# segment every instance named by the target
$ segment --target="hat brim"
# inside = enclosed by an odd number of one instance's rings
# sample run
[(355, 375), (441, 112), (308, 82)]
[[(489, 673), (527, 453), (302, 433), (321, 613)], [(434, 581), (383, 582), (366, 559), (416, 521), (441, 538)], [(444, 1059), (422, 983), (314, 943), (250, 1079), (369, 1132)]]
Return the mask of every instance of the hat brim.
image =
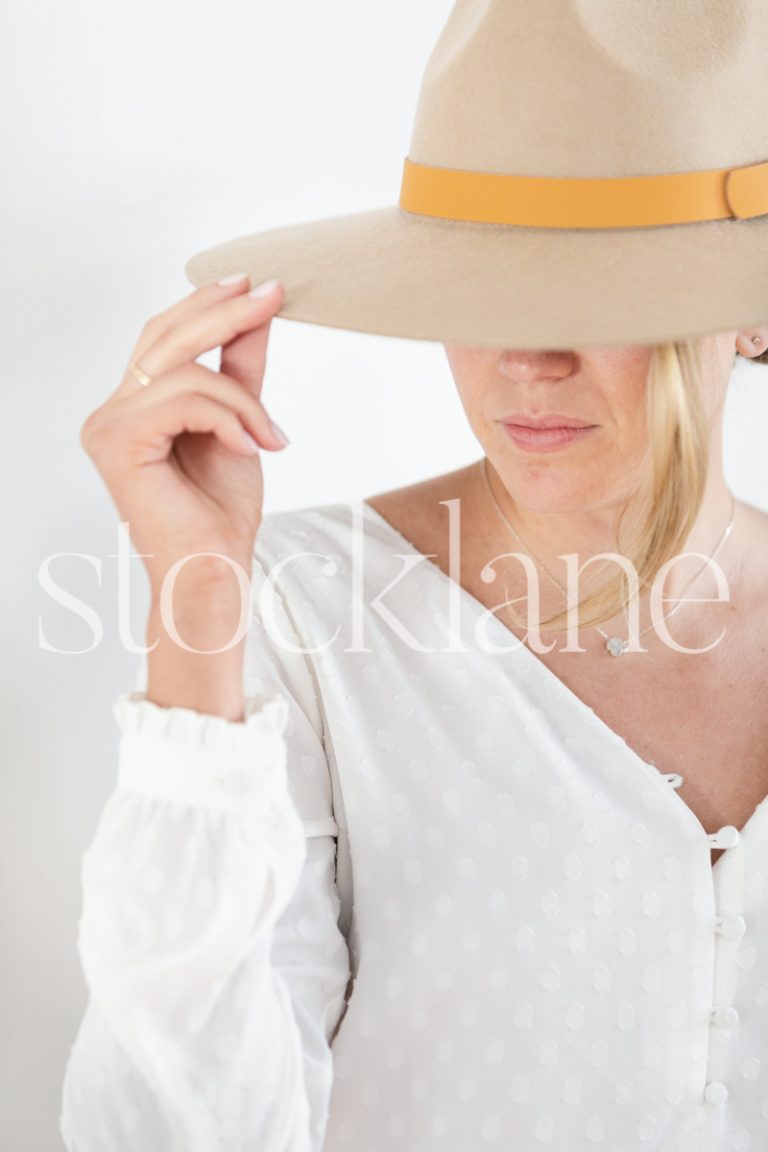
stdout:
[(197, 253), (185, 265), (186, 277), (198, 288), (235, 272), (248, 272), (253, 285), (278, 276), (286, 294), (279, 318), (386, 336), (489, 347), (574, 348), (590, 345), (656, 344), (768, 323), (768, 217), (643, 228), (563, 230), (459, 222), (418, 216), (393, 206), (303, 222), (240, 237)]

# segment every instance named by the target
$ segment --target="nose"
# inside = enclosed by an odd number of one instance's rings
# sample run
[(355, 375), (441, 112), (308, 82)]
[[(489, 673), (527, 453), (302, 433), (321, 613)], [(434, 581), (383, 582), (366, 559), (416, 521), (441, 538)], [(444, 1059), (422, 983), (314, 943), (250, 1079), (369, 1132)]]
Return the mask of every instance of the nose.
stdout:
[(567, 350), (533, 350), (505, 349), (499, 358), (498, 367), (500, 374), (513, 381), (528, 382), (547, 379), (560, 379), (572, 373), (574, 356), (572, 352)]

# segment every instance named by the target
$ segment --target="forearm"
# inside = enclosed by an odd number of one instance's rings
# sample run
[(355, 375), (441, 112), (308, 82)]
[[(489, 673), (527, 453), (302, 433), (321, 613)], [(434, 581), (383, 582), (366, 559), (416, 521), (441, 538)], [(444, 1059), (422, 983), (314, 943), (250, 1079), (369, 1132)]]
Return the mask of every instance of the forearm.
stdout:
[[(203, 713), (222, 716), (232, 721), (243, 721), (244, 711), (243, 668), (245, 636), (222, 652), (215, 650), (231, 644), (240, 623), (240, 604), (236, 593), (228, 586), (187, 596), (174, 605), (164, 622), (158, 601), (153, 601), (147, 623), (146, 644), (153, 649), (147, 655), (147, 699), (162, 707), (184, 707)], [(175, 627), (176, 639), (172, 634)]]
[[(117, 714), (122, 730), (118, 786), (108, 801), (82, 866), (83, 905), (78, 934), (78, 949), (91, 998), (66, 1070), (61, 1126), (68, 1152), (91, 1152), (106, 1146), (113, 1152), (209, 1152), (227, 1146), (275, 1152), (310, 1152), (309, 1096), (304, 1081), (302, 1043), (285, 980), (270, 966), (275, 926), (294, 895), (306, 862), (307, 842), (285, 786), (284, 709), (258, 710), (242, 725), (226, 725), (217, 718), (170, 712), (122, 696)], [(304, 892), (317, 893), (329, 934), (335, 931), (330, 902), (313, 867), (305, 878)], [(314, 839), (324, 850), (324, 883), (332, 884), (333, 841)], [(317, 943), (317, 990), (325, 979), (323, 941)], [(326, 998), (317, 1003), (316, 1019), (325, 1020)], [(297, 916), (317, 915), (300, 901)], [(331, 1055), (321, 1048), (326, 1075)]]

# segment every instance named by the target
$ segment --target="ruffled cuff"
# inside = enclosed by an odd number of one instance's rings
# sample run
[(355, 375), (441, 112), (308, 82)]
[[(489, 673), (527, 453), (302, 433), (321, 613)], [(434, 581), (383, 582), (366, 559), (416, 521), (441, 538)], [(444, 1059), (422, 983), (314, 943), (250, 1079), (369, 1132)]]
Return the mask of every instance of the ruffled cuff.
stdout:
[(229, 811), (266, 813), (275, 795), (287, 789), (285, 729), (288, 716), (288, 700), (278, 692), (245, 697), (244, 718), (241, 722), (179, 706), (162, 707), (147, 699), (145, 691), (118, 694), (112, 709), (121, 732), (117, 777), (118, 789), (183, 803)]

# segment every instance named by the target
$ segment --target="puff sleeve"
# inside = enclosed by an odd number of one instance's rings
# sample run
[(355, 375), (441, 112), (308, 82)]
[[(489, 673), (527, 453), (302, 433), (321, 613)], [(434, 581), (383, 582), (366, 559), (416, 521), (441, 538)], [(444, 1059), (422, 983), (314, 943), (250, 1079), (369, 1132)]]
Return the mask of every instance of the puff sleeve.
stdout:
[[(136, 691), (120, 694), (113, 704), (119, 731), (117, 779), (82, 862), (82, 910), (77, 948), (90, 996), (64, 1074), (60, 1127), (69, 1152), (320, 1152), (332, 1083), (331, 1041), (343, 1014), (351, 971), (335, 876), (337, 832), (318, 698), (308, 657), (281, 649), (255, 614), (244, 645), (246, 683), (260, 688), (248, 695), (242, 723), (177, 707), (160, 708), (145, 698), (146, 657), (142, 658)], [(276, 601), (282, 628), (300, 642), (279, 595)], [(254, 589), (264, 582), (265, 572), (254, 556)]]

